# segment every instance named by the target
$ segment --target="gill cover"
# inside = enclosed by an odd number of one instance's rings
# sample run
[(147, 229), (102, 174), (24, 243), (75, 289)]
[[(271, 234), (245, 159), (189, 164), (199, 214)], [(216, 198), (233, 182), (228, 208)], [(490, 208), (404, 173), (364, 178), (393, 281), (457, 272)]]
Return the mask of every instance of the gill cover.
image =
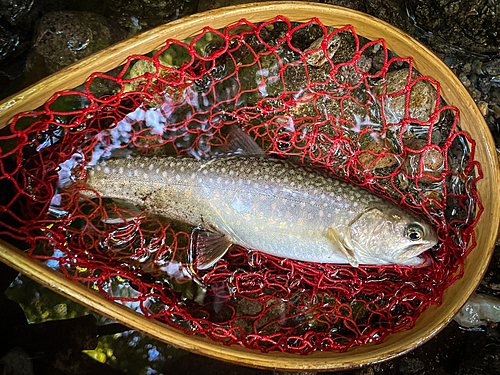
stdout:
[(394, 206), (383, 211), (377, 208), (370, 208), (359, 215), (349, 223), (344, 241), (347, 247), (351, 249), (359, 263), (368, 264), (395, 264), (413, 266), (422, 264), (423, 260), (419, 255), (436, 244), (438, 240), (437, 235), (429, 223), (413, 214), (402, 210)]

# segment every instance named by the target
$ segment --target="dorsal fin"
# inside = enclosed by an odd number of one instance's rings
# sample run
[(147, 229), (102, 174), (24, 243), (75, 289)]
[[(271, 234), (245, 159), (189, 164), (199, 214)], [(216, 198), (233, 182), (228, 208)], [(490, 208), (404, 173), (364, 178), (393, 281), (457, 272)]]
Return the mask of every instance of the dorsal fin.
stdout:
[(259, 146), (252, 137), (245, 132), (239, 127), (233, 126), (229, 134), (228, 135), (226, 143), (222, 147), (221, 155), (231, 155), (238, 154), (236, 155), (257, 156), (266, 156), (265, 152)]
[(254, 156), (263, 157), (267, 155), (252, 138), (252, 137), (245, 132), (240, 128), (236, 126), (232, 126), (225, 143), (215, 152), (209, 152), (206, 154), (201, 154), (191, 148), (190, 154), (199, 160), (208, 162), (236, 155), (243, 156)]

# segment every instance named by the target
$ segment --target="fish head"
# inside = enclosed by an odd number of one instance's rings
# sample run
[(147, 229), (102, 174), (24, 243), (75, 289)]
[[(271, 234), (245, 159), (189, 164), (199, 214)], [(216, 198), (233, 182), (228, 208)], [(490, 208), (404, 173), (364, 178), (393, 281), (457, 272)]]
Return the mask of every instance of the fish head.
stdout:
[(375, 265), (394, 264), (410, 266), (416, 266), (422, 264), (424, 260), (418, 255), (438, 244), (438, 237), (436, 231), (428, 221), (410, 212), (393, 205), (381, 208), (369, 208), (350, 223), (345, 240), (347, 246), (351, 248), (359, 264), (370, 264)]

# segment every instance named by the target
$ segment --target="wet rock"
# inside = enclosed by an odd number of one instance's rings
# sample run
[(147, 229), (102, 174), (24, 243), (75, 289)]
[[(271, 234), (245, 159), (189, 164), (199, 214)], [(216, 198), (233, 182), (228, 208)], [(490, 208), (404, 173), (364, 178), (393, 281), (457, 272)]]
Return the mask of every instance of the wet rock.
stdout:
[[(342, 43), (341, 35), (343, 35), (339, 33), (333, 35), (328, 41), (325, 50), (321, 48), (325, 38), (322, 36), (317, 39), (304, 51), (307, 55), (306, 56), (306, 63), (310, 65), (319, 67), (324, 65), (328, 60), (328, 59), (332, 59), (339, 49)], [(333, 33), (334, 29), (330, 27), (327, 27), (327, 34)]]
[(117, 0), (110, 3), (109, 17), (120, 27), (126, 29), (129, 35), (152, 28), (171, 21), (185, 16), (195, 12), (198, 4), (198, 0), (161, 0), (157, 1), (149, 0)]
[[(360, 81), (363, 77), (363, 75), (357, 72), (354, 65), (345, 65), (340, 67), (336, 76), (338, 84), (348, 83), (352, 86), (358, 85)], [(363, 55), (361, 55), (358, 60), (357, 63), (358, 70), (362, 72), (369, 72), (372, 66), (372, 59)]]
[[(403, 170), (410, 178), (419, 175), (421, 158), (423, 157), (423, 165), (422, 174), (429, 175), (437, 178), (441, 177), (444, 170), (444, 158), (443, 154), (433, 148), (428, 149), (425, 151), (419, 151), (427, 145), (427, 141), (422, 139), (412, 138), (405, 142), (406, 146), (417, 151), (413, 152), (409, 151), (402, 165)], [(429, 177), (421, 177), (418, 181), (425, 183), (431, 183), (435, 181)]]
[(410, 15), (418, 26), (450, 43), (470, 51), (482, 54), (497, 54), (500, 49), (500, 40), (498, 37), (498, 24), (500, 21), (500, 11), (498, 2), (488, 0), (468, 1), (445, 1), (423, 0), (411, 0), (406, 3)]
[(490, 263), (481, 283), (481, 287), (486, 289), (481, 291), (500, 298), (500, 243), (500, 235), (497, 239), (496, 247), (493, 252), (492, 258), (490, 261)]
[(482, 64), (482, 69), (488, 74), (492, 76), (500, 75), (500, 59), (496, 59), (489, 61)]
[(404, 2), (397, 0), (367, 0), (366, 3), (366, 12), (391, 24), (405, 31), (409, 30), (408, 29), (408, 18), (404, 4)]
[(323, 3), (338, 6), (357, 10), (362, 12), (366, 12), (366, 8), (365, 1), (361, 0), (323, 0), (319, 2)]
[(356, 371), (355, 374), (356, 375), (374, 375), (375, 373), (375, 371), (373, 367), (372, 366), (368, 366)]
[(420, 359), (416, 358), (411, 358), (405, 357), (403, 358), (402, 358), (399, 365), (399, 369), (401, 373), (407, 374), (411, 374), (418, 373), (425, 368), (424, 364)]
[(12, 349), (0, 359), (0, 370), (3, 370), (1, 374), (10, 375), (34, 375), (33, 364), (29, 354), (21, 348), (16, 347)]
[(488, 322), (495, 323), (500, 322), (500, 299), (489, 296), (483, 294), (473, 293), (469, 299), (459, 312), (455, 318), (456, 322), (465, 327), (476, 327), (488, 324)]
[(0, 17), (6, 19), (10, 23), (14, 25), (28, 13), (31, 9), (34, 3), (34, 0), (0, 0)]
[(383, 154), (390, 153), (394, 153), (394, 148), (389, 144), (387, 144), (387, 150), (384, 140), (378, 138), (371, 141), (366, 148), (366, 151), (361, 152), (358, 157), (358, 162), (362, 165), (367, 169), (373, 170), (380, 169), (396, 165), (400, 164), (397, 159), (394, 155), (386, 155), (379, 157)]
[(53, 12), (43, 16), (38, 22), (34, 38), (35, 50), (36, 54), (42, 56), (46, 67), (50, 73), (54, 73), (62, 68), (94, 53), (124, 38), (125, 34), (123, 30), (108, 27), (110, 21), (103, 16), (87, 12)]
[(500, 118), (500, 106), (496, 104), (493, 104), (491, 107), (491, 109), (493, 112), (495, 119), (496, 119)]
[(466, 361), (462, 363), (458, 372), (457, 371), (457, 375), (491, 374), (492, 375), (496, 374), (500, 374), (500, 344), (491, 343), (483, 347), (479, 352), (472, 360)]
[[(409, 116), (423, 122), (429, 121), (430, 117), (434, 110), (437, 98), (437, 92), (433, 85), (427, 80), (421, 79), (412, 86), (409, 99)], [(374, 85), (374, 92), (378, 95), (382, 95), (385, 83), (387, 94), (393, 94), (404, 89), (408, 82), (409, 69), (400, 69), (386, 74), (385, 81), (381, 80)], [(395, 96), (385, 98), (384, 103), (384, 112), (387, 123), (397, 123), (405, 118), (405, 107), (406, 95), (404, 92)], [(419, 77), (419, 74), (412, 70), (412, 81)]]
[(488, 103), (484, 101), (481, 101), (477, 103), (477, 105), (482, 115), (485, 116), (488, 114)]
[(1, 60), (13, 52), (16, 48), (19, 43), (19, 36), (4, 28), (0, 24), (0, 60)]
[(198, 12), (201, 12), (213, 9), (221, 8), (222, 7), (240, 4), (245, 4), (255, 2), (261, 2), (266, 0), (236, 0), (238, 1), (230, 0), (200, 0), (198, 4)]

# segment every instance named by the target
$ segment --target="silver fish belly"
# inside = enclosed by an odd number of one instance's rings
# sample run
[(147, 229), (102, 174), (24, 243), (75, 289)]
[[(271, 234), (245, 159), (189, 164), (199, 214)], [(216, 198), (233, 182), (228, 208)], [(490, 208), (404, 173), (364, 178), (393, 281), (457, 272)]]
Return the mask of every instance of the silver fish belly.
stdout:
[(380, 265), (385, 264), (417, 265), (423, 263), (419, 254), (435, 245), (438, 239), (435, 231), (427, 221), (411, 212), (349, 182), (337, 179), (315, 168), (266, 157), (231, 156), (204, 162), (185, 156), (164, 157), (136, 157), (128, 159), (112, 159), (97, 165), (88, 171), (86, 188), (95, 190), (102, 196), (128, 200), (152, 212), (221, 233), (231, 243), (279, 257), (317, 263), (362, 264)]

